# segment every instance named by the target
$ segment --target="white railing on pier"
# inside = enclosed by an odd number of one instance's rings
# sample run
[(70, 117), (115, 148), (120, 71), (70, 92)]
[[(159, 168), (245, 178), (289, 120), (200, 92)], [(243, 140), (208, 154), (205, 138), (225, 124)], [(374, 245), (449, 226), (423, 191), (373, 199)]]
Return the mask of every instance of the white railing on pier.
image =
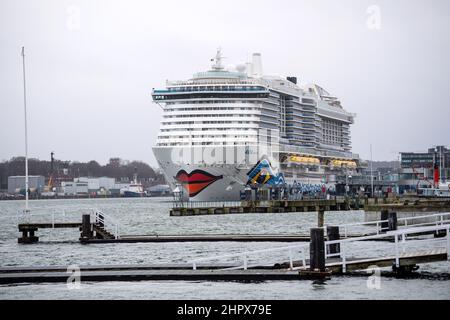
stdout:
[(103, 212), (97, 209), (93, 209), (93, 215), (92, 213), (95, 223), (96, 223), (102, 227), (107, 231), (114, 235), (115, 238), (118, 239), (120, 238), (119, 229), (119, 225), (116, 220), (111, 217)]
[[(408, 247), (413, 247), (416, 253), (420, 248), (429, 250), (437, 247), (441, 248), (445, 248), (448, 260), (450, 261), (449, 248), (450, 250), (450, 225), (446, 224), (423, 227), (414, 227), (392, 231), (381, 234), (329, 241), (325, 241), (325, 259), (330, 258), (340, 258), (338, 264), (342, 265), (342, 272), (346, 273), (348, 263), (350, 258), (369, 258), (373, 259), (378, 257), (381, 258), (394, 257), (396, 267), (400, 267), (400, 260), (405, 254)], [(427, 232), (437, 233), (440, 231), (446, 231), (446, 237), (409, 240), (408, 236), (420, 234)], [(357, 246), (361, 241), (378, 240), (384, 238), (390, 239), (394, 238), (394, 241), (382, 242), (377, 242), (377, 246), (368, 250), (367, 247)], [(339, 245), (339, 249), (337, 253), (329, 253), (330, 245)], [(367, 256), (370, 251), (370, 257)], [(378, 249), (379, 254), (376, 255)], [(358, 253), (363, 255), (358, 256)]]
[[(344, 274), (347, 270), (347, 266), (351, 259), (373, 259), (394, 258), (396, 267), (400, 267), (400, 260), (406, 253), (408, 247), (413, 248), (415, 253), (422, 249), (431, 250), (429, 249), (444, 248), (449, 262), (450, 260), (450, 224), (449, 224), (421, 227), (411, 227), (379, 234), (324, 242), (325, 260), (332, 258), (340, 258), (336, 261), (327, 261), (342, 265), (342, 270)], [(242, 264), (224, 269), (223, 270), (241, 269), (246, 270), (253, 267), (274, 265), (268, 262), (268, 257), (262, 257), (260, 261), (256, 261), (252, 264), (248, 263), (252, 256), (268, 253), (282, 253), (282, 256), (277, 256), (278, 260), (288, 258), (290, 270), (298, 270), (307, 268), (306, 260), (310, 253), (310, 243), (283, 247), (279, 247), (250, 251), (246, 251), (233, 254), (220, 255), (196, 259), (191, 261), (192, 269), (195, 271), (201, 262), (212, 261), (216, 262), (222, 260), (227, 262), (239, 260)], [(447, 236), (428, 239), (427, 238), (418, 240), (413, 237), (407, 237), (413, 235), (419, 235), (427, 232), (438, 233), (445, 230)], [(390, 241), (377, 242), (376, 246), (372, 245), (368, 248), (363, 241), (374, 240), (380, 239), (385, 239)], [(330, 246), (339, 244), (339, 249), (337, 253), (330, 253)], [(294, 257), (299, 259), (295, 261), (301, 261), (301, 266), (294, 266)]]
[[(443, 225), (450, 224), (450, 212), (444, 212), (446, 213), (441, 213), (425, 215), (407, 217), (401, 218), (397, 218), (397, 223), (398, 229), (413, 227), (428, 226), (439, 226)], [(375, 228), (374, 232), (377, 234), (388, 231), (388, 226), (382, 227), (383, 224), (387, 224), (389, 220), (378, 220), (374, 221), (360, 222), (338, 225), (340, 233), (341, 231), (344, 238), (347, 238), (349, 234), (349, 231), (353, 231), (357, 227), (366, 227), (364, 231), (368, 232)], [(433, 220), (428, 222), (417, 222), (417, 220)], [(325, 231), (327, 226), (324, 226)], [(358, 231), (363, 229), (359, 228)]]
[(243, 206), (241, 201), (174, 201), (173, 204), (173, 208), (185, 208), (189, 209), (194, 208), (211, 208), (232, 207), (239, 207)]
[(242, 262), (242, 264), (234, 267), (225, 268), (224, 270), (228, 270), (241, 269), (246, 270), (252, 267), (267, 265), (267, 261), (265, 264), (260, 262), (255, 261), (253, 264), (249, 264), (249, 261), (252, 256), (259, 255), (266, 253), (280, 252), (284, 253), (284, 257), (288, 259), (289, 263), (289, 269), (292, 270), (294, 269), (294, 258), (298, 258), (302, 263), (305, 268), (306, 264), (306, 260), (309, 253), (309, 243), (304, 244), (289, 246), (272, 248), (257, 250), (249, 251), (233, 254), (220, 255), (196, 259), (191, 262), (193, 270), (196, 270), (200, 262), (212, 261), (225, 260), (223, 259), (229, 260), (233, 258), (237, 258), (237, 260)]
[(81, 222), (81, 216), (84, 214), (90, 214), (93, 222), (95, 222), (102, 226), (107, 231), (114, 235), (116, 239), (120, 237), (119, 230), (119, 225), (115, 219), (97, 209), (78, 209), (74, 210), (60, 209), (62, 210), (54, 209), (34, 209), (26, 211), (24, 210), (18, 211), (15, 216), (17, 224), (26, 223), (51, 223), (53, 230), (56, 223), (66, 223)]
[[(73, 217), (80, 215), (80, 210), (56, 209), (29, 209), (28, 211), (24, 210), (19, 210), (15, 216), (17, 224), (24, 223), (49, 223), (49, 219), (50, 217), (50, 222), (53, 226), (57, 223), (77, 222)], [(89, 213), (89, 210), (85, 210), (84, 209), (85, 213)]]

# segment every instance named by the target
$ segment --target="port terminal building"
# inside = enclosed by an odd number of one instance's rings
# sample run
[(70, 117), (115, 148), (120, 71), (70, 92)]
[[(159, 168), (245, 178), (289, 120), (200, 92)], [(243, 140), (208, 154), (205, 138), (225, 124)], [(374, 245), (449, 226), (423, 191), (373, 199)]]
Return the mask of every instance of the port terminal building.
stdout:
[(437, 170), (438, 180), (443, 183), (449, 183), (450, 171), (450, 150), (444, 146), (437, 146), (428, 149), (426, 152), (401, 152), (400, 155), (401, 159), (400, 163), (401, 167), (399, 175), (399, 185), (401, 189), (400, 191), (417, 191), (418, 188), (429, 188), (433, 186), (433, 181)]

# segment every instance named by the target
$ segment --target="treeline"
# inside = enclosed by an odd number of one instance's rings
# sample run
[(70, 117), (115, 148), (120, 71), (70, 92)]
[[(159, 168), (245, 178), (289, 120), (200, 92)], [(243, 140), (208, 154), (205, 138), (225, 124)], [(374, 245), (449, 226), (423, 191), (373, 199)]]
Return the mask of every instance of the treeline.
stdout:
[[(134, 174), (137, 173), (138, 181), (142, 183), (145, 187), (157, 184), (166, 183), (163, 175), (155, 172), (148, 164), (140, 161), (128, 161), (117, 158), (111, 158), (109, 162), (105, 165), (101, 165), (97, 162), (93, 160), (88, 162), (76, 162), (57, 160), (55, 159), (53, 165), (53, 173), (52, 170), (51, 161), (35, 159), (29, 159), (28, 163), (29, 171), (29, 175), (40, 175), (44, 176), (48, 179), (52, 175), (54, 180), (71, 180), (77, 177), (100, 177), (104, 176), (114, 178), (118, 181), (124, 182), (133, 180)], [(17, 175), (22, 176), (25, 174), (25, 157), (15, 157), (7, 161), (0, 162), (0, 189), (6, 189), (8, 177)]]

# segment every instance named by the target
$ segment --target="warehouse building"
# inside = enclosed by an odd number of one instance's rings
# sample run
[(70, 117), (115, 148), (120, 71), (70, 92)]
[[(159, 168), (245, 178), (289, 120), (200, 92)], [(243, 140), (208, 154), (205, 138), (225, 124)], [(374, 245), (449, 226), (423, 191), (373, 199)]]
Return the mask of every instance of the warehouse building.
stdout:
[[(12, 194), (16, 194), (21, 192), (21, 189), (24, 193), (25, 187), (25, 176), (9, 176), (8, 179), (8, 193)], [(43, 176), (37, 175), (39, 176), (29, 176), (29, 188), (31, 192), (38, 192), (38, 193), (42, 192), (45, 186), (45, 177)]]

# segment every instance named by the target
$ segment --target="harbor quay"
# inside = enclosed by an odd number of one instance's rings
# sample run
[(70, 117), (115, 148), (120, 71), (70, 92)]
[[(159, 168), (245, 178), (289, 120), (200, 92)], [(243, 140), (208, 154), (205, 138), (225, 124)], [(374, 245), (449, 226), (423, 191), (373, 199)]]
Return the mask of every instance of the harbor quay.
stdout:
[(429, 213), (444, 212), (450, 211), (450, 199), (429, 199), (414, 197), (377, 198), (359, 197), (329, 196), (324, 198), (297, 200), (255, 200), (212, 202), (205, 201), (193, 202), (174, 201), (169, 215), (174, 216), (204, 215), (217, 214), (261, 213), (286, 212), (299, 212), (297, 213), (316, 211), (320, 213), (326, 211), (341, 211), (344, 215), (347, 210), (364, 210), (366, 221), (375, 220), (379, 218), (382, 210), (389, 210), (398, 212), (402, 215), (411, 215), (429, 212)]

